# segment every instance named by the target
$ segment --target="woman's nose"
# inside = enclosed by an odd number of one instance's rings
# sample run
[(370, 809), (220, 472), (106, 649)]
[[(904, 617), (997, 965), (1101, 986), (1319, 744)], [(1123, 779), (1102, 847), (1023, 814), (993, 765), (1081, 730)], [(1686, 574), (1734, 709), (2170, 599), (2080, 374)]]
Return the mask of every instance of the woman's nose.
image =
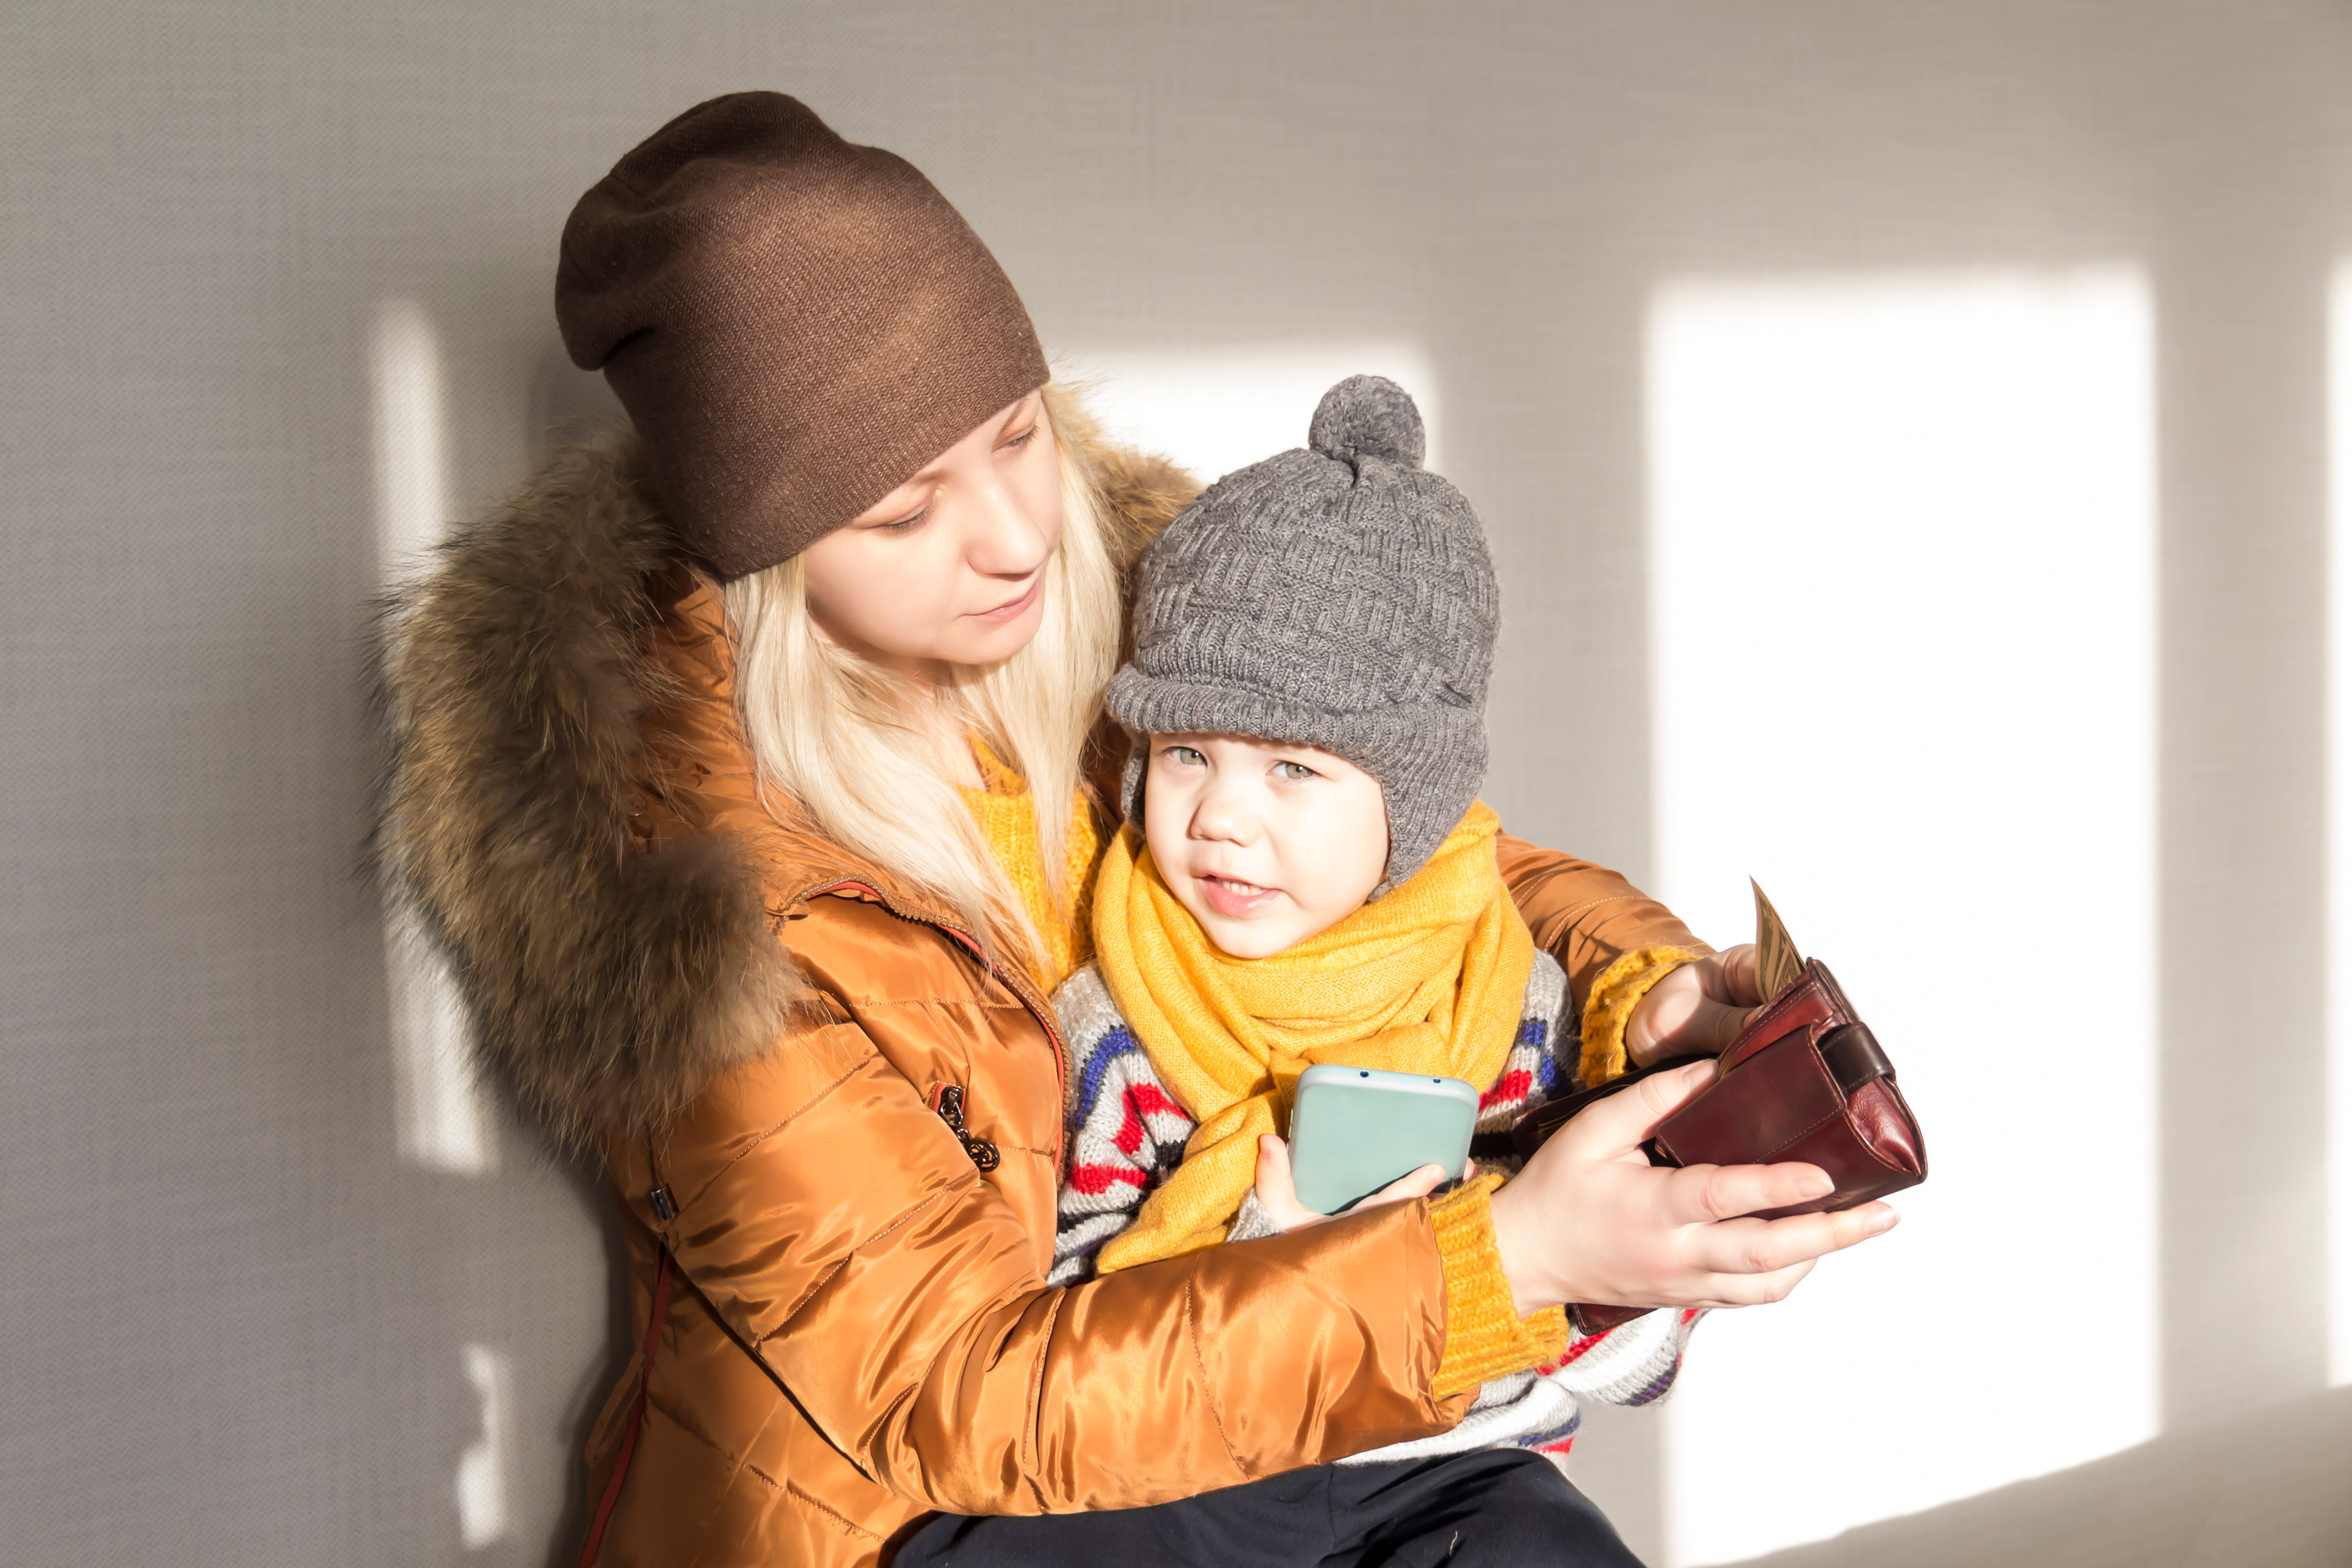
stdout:
[(1024, 578), (1042, 567), (1051, 552), (1051, 541), (1029, 514), (1015, 491), (992, 473), (971, 489), (972, 509), (966, 545), (966, 560), (973, 570), (984, 575), (1013, 579)]

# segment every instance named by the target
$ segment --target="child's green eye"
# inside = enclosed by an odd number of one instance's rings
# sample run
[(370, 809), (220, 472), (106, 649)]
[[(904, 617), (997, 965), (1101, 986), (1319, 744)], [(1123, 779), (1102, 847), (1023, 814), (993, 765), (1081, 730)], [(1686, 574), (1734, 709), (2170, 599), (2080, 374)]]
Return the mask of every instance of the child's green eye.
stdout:
[(1180, 765), (1188, 766), (1205, 765), (1206, 759), (1203, 754), (1193, 748), (1179, 745), (1167, 747), (1164, 754), (1171, 761)]
[(1312, 769), (1293, 762), (1279, 762), (1274, 765), (1273, 771), (1276, 777), (1286, 782), (1298, 782), (1321, 776)]

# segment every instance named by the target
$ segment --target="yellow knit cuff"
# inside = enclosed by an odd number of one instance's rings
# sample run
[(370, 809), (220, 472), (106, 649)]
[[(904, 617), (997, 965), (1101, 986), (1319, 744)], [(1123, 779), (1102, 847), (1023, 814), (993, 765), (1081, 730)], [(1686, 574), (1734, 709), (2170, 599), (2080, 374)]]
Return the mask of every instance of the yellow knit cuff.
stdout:
[(1593, 984), (1583, 1014), (1580, 1075), (1584, 1088), (1595, 1087), (1622, 1074), (1629, 1067), (1624, 1038), (1627, 1026), (1639, 1003), (1662, 978), (1703, 955), (1689, 949), (1662, 946), (1637, 949), (1624, 952), (1603, 970)]
[(1515, 1311), (1512, 1291), (1504, 1273), (1493, 1229), (1489, 1198), (1504, 1179), (1496, 1173), (1479, 1177), (1429, 1206), (1444, 1272), (1446, 1310), (1445, 1338), (1432, 1392), (1439, 1399), (1474, 1390), (1486, 1381), (1530, 1369), (1558, 1360), (1569, 1343), (1569, 1330), (1563, 1309), (1553, 1306), (1521, 1319)]

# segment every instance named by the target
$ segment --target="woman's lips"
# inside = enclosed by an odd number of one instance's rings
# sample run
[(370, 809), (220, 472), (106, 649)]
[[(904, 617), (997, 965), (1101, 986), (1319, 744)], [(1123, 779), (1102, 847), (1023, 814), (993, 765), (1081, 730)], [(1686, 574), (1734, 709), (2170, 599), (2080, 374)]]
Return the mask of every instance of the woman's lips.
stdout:
[(975, 613), (975, 618), (999, 623), (1006, 622), (1023, 614), (1035, 602), (1042, 588), (1043, 574), (1040, 571), (1024, 592), (1014, 598), (991, 610)]
[(1245, 918), (1262, 910), (1279, 896), (1279, 889), (1263, 889), (1211, 874), (1202, 874), (1196, 879), (1205, 899), (1212, 908), (1229, 917)]

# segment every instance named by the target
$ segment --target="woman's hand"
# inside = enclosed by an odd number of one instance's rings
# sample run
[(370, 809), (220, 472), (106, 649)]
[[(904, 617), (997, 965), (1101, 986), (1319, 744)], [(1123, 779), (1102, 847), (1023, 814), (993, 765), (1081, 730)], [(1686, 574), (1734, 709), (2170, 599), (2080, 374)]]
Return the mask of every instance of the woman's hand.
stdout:
[(1498, 1248), (1521, 1315), (1566, 1301), (1642, 1307), (1732, 1307), (1780, 1300), (1808, 1273), (1816, 1258), (1892, 1229), (1899, 1216), (1882, 1201), (1846, 1211), (1763, 1220), (1743, 1215), (1821, 1196), (1832, 1189), (1828, 1175), (1809, 1163), (1654, 1168), (1639, 1148), (1661, 1121), (1708, 1084), (1715, 1067), (1702, 1063), (1650, 1078), (1587, 1108), (1539, 1149), (1520, 1174), (1496, 1192), (1490, 1203)]
[[(1333, 1218), (1307, 1207), (1297, 1200), (1286, 1142), (1270, 1133), (1260, 1137), (1255, 1186), (1259, 1204), (1286, 1233)], [(1422, 1166), (1358, 1203), (1350, 1212), (1423, 1196), (1446, 1181), (1444, 1168), (1434, 1163)]]
[(1624, 1042), (1629, 1061), (1638, 1068), (1675, 1055), (1717, 1055), (1736, 1037), (1754, 1010), (1765, 1000), (1759, 994), (1755, 945), (1742, 944), (1679, 967), (1656, 983), (1638, 1005), (1625, 1026)]

